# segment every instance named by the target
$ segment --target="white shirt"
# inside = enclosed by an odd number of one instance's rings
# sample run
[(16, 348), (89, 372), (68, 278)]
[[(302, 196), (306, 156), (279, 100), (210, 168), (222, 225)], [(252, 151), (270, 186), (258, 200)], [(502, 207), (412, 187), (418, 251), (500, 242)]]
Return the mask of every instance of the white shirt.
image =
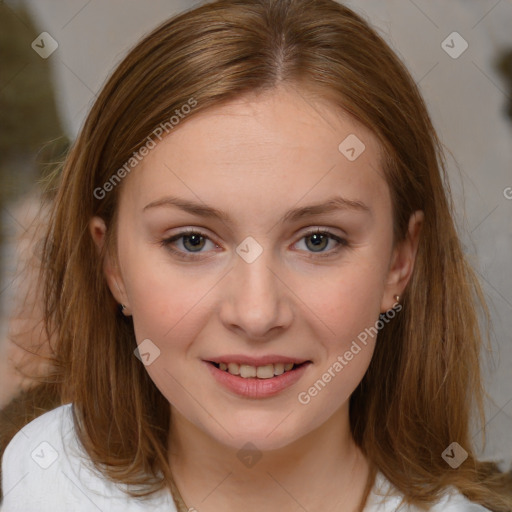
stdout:
[[(46, 413), (35, 419), (18, 432), (8, 445), (2, 458), (2, 486), (4, 497), (1, 512), (141, 512), (157, 511), (176, 512), (176, 508), (169, 490), (165, 489), (145, 499), (132, 498), (121, 490), (127, 487), (111, 482), (97, 472), (76, 437), (72, 416), (71, 404), (66, 404)], [(400, 494), (395, 490), (397, 496), (384, 498), (381, 492), (392, 485), (378, 472), (376, 483), (368, 499), (364, 512), (396, 512), (400, 499)], [(450, 490), (431, 510), (437, 512), (490, 512), (485, 508), (469, 501), (454, 490)], [(403, 507), (403, 512), (415, 512), (417, 508)]]

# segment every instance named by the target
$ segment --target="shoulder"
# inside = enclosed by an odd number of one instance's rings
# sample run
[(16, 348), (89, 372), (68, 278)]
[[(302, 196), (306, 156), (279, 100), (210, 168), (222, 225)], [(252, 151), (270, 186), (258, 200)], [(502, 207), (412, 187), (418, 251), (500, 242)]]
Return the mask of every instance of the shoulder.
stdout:
[(52, 512), (101, 510), (138, 512), (162, 509), (176, 511), (169, 494), (163, 493), (148, 500), (136, 500), (123, 491), (127, 488), (105, 479), (94, 466), (79, 442), (75, 431), (71, 404), (65, 404), (40, 416), (28, 424), (17, 433), (5, 449), (2, 459), (2, 489), (4, 496), (1, 512)]
[[(397, 491), (385, 477), (380, 473), (378, 473), (374, 487), (368, 499), (364, 512), (419, 512), (419, 508), (402, 504), (403, 495)], [(429, 509), (432, 512), (492, 512), (486, 508), (479, 504), (470, 501), (454, 488), (450, 487), (445, 492), (441, 498)]]
[(20, 511), (27, 506), (26, 498), (31, 494), (44, 502), (48, 502), (62, 479), (59, 470), (62, 465), (64, 430), (72, 425), (71, 420), (71, 404), (66, 404), (44, 414), (35, 419), (20, 430), (13, 438), (7, 446), (2, 457), (2, 489), (4, 497), (2, 510), (9, 511)]
[(23, 427), (13, 438), (7, 446), (2, 457), (2, 489), (4, 497), (3, 510), (17, 510), (22, 508), (16, 505), (22, 494), (28, 490), (37, 494), (52, 492), (53, 482), (44, 477), (50, 475), (55, 476), (59, 474), (58, 468), (62, 465), (64, 431), (72, 426), (71, 404), (65, 404), (40, 416)]

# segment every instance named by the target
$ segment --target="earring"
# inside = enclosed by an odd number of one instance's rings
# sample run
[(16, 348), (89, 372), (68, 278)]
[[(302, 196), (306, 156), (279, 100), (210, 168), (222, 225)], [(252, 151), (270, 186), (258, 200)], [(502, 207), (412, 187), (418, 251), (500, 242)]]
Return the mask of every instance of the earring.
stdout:
[(123, 304), (121, 304), (121, 308), (123, 312), (126, 308), (127, 307)]
[(399, 303), (400, 299), (400, 297), (398, 294), (394, 296), (395, 301), (398, 303)]

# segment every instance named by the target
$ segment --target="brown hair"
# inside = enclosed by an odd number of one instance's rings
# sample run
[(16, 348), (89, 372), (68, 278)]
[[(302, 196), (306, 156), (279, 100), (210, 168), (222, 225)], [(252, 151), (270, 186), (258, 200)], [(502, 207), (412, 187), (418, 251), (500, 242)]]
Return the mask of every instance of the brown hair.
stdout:
[[(499, 512), (512, 509), (512, 475), (500, 473), (495, 463), (476, 461), (469, 428), (473, 410), (484, 424), (483, 397), (479, 360), (482, 337), (476, 309), (479, 304), (487, 321), (489, 316), (479, 285), (464, 255), (455, 228), (443, 151), (415, 82), (387, 44), (363, 18), (332, 0), (221, 0), (192, 9), (163, 23), (133, 48), (105, 84), (63, 166), (51, 183), (56, 187), (42, 259), (42, 277), (47, 335), (52, 341), (52, 371), (43, 379), (59, 388), (61, 402), (73, 401), (76, 430), (87, 452), (110, 479), (139, 487), (132, 495), (150, 494), (168, 484), (171, 475), (168, 460), (169, 405), (133, 352), (136, 346), (132, 321), (121, 314), (105, 280), (102, 264), (107, 250), (116, 255), (116, 214), (122, 182), (98, 200), (94, 193), (122, 167), (153, 131), (192, 99), (197, 103), (183, 123), (201, 111), (251, 92), (270, 90), (282, 82), (310, 89), (355, 117), (375, 133), (384, 151), (383, 169), (392, 194), (395, 241), (404, 239), (411, 213), (423, 209), (425, 217), (413, 275), (403, 297), (403, 312), (381, 330), (368, 371), (349, 401), (352, 434), (374, 469), (379, 469), (410, 503), (426, 508), (451, 484), (473, 501)], [(104, 249), (99, 257), (87, 225), (95, 214), (103, 218), (108, 228)], [(470, 454), (458, 469), (452, 469), (440, 455), (455, 440)]]

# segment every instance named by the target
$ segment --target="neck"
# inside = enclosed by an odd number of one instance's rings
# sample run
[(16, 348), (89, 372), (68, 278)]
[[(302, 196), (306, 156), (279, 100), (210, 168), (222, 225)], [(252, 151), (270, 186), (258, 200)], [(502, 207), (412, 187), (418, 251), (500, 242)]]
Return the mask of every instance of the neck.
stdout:
[(173, 409), (170, 434), (171, 444), (169, 459), (177, 487), (188, 509), (204, 512), (245, 510), (250, 511), (263, 510), (284, 512), (301, 509), (310, 511), (331, 510), (338, 512), (358, 512), (364, 502), (366, 487), (370, 473), (368, 462), (354, 442), (350, 432), (347, 407), (337, 411), (325, 424), (282, 448), (255, 453), (251, 455), (220, 443), (191, 423)]

